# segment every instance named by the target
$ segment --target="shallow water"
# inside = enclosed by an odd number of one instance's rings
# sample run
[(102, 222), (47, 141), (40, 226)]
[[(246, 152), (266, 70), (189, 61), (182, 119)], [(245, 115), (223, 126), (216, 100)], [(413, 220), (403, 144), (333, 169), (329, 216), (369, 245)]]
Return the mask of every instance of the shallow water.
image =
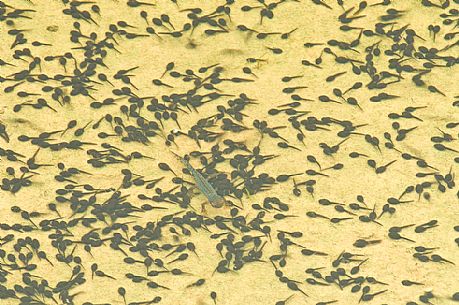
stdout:
[[(458, 98), (457, 37), (444, 36), (456, 32), (459, 4), (434, 1), (430, 8), (418, 1), (394, 1), (385, 7), (373, 1), (355, 15), (359, 1), (345, 1), (344, 9), (355, 8), (347, 16), (364, 16), (345, 24), (354, 28), (346, 31), (338, 17), (345, 11), (334, 1), (323, 0), (330, 8), (307, 0), (279, 2), (273, 9), (273, 18), (260, 20), (260, 10), (268, 4), (250, 0), (229, 2), (230, 14), (214, 13), (225, 1), (156, 1), (154, 6), (128, 7), (128, 0), (73, 3), (78, 10), (90, 12), (92, 20), (75, 19), (62, 11), (71, 7), (66, 1), (12, 0), (0, 3), (2, 16), (19, 9), (35, 10), (22, 15), (30, 18), (2, 18), (0, 24), (0, 59), (9, 64), (0, 65), (0, 123), (7, 129), (0, 140), (2, 189), (0, 193), (2, 250), (0, 304), (101, 304), (147, 304), (156, 297), (159, 304), (215, 304), (209, 293), (216, 292), (216, 304), (271, 304), (288, 299), (287, 304), (329, 304), (358, 304), (363, 290), (369, 289), (361, 304), (402, 304), (427, 303), (422, 294), (433, 293), (432, 304), (454, 304), (453, 295), (459, 292), (457, 276), (459, 225), (458, 188), (454, 182), (458, 157)], [(179, 186), (173, 175), (188, 181), (182, 184), (189, 190), (194, 177), (182, 172), (183, 165), (170, 151), (182, 156), (192, 154), (190, 161), (232, 206), (200, 210), (207, 197), (195, 189), (170, 199), (146, 200)], [(227, 234), (212, 239), (212, 234), (232, 232), (235, 243), (248, 234), (261, 243), (254, 248), (252, 241), (240, 249), (260, 251), (262, 262), (247, 262), (235, 271), (233, 254), (226, 274), (215, 270), (222, 258), (216, 248), (227, 243)], [(236, 199), (235, 188), (242, 192), (260, 181), (233, 176), (244, 169), (235, 167), (238, 154), (250, 157), (247, 168), (252, 170), (254, 149), (262, 156), (275, 155), (254, 168), (255, 177), (264, 173), (281, 181), (280, 175), (300, 174)], [(213, 125), (203, 129), (220, 134), (214, 141), (197, 140), (185, 135), (201, 120), (223, 112), (222, 106), (229, 110), (222, 117), (242, 127), (242, 131), (223, 130), (224, 120), (214, 117)], [(107, 53), (91, 75), (81, 81), (88, 93), (78, 92), (77, 64), (80, 71), (92, 71), (84, 64), (102, 56), (81, 49), (105, 40), (114, 44), (102, 46)], [(201, 8), (199, 16), (210, 15), (210, 23), (184, 30), (180, 38), (170, 34), (191, 22), (188, 9)], [(94, 150), (116, 152), (105, 144), (118, 148), (120, 162), (94, 167)], [(21, 286), (30, 285), (26, 272), (36, 281), (47, 280), (49, 295), (33, 292), (29, 303)], [(247, 151), (224, 152), (222, 161), (214, 165), (211, 152), (227, 149), (228, 139), (246, 144)], [(164, 114), (165, 108), (146, 107), (156, 98), (178, 116), (177, 121), (155, 117), (155, 113)], [(12, 168), (17, 179), (29, 176), (20, 172), (21, 167), (33, 172), (29, 185), (14, 190)], [(383, 15), (393, 16), (394, 10), (400, 11), (382, 33), (370, 36)], [(30, 270), (17, 269), (7, 255), (13, 255), (21, 268), (20, 254), (32, 253)], [(177, 225), (187, 214), (207, 223), (196, 229), (184, 224), (187, 232)], [(147, 182), (164, 177), (151, 188), (137, 180), (139, 185), (126, 183), (126, 170)], [(114, 213), (117, 193), (128, 203), (126, 215)], [(171, 262), (180, 256), (174, 248), (192, 242), (196, 253), (185, 248), (186, 260)], [(123, 89), (145, 106), (123, 111), (136, 103), (112, 90)], [(149, 37), (113, 34), (114, 42), (106, 36), (118, 22), (117, 29)], [(315, 267), (323, 278), (314, 278), (323, 285), (312, 285), (306, 269)], [(38, 240), (41, 248), (19, 247), (26, 236)], [(375, 73), (369, 68), (366, 48), (373, 46), (381, 51), (371, 58)], [(386, 88), (370, 88), (377, 73), (385, 77)], [(236, 212), (245, 222), (246, 233), (230, 222)], [(414, 256), (418, 247), (435, 248), (424, 253), (429, 261), (423, 262)], [(389, 228), (407, 226), (400, 233), (404, 239), (389, 238)], [(281, 127), (262, 135), (255, 120), (266, 121), (268, 128)], [(17, 73), (28, 69), (34, 57), (41, 60), (26, 78)], [(157, 25), (151, 20), (164, 14), (170, 17), (171, 24)], [(61, 290), (72, 277), (72, 270), (85, 279)], [(142, 135), (146, 142), (122, 140), (128, 133)], [(355, 254), (350, 261), (333, 264), (343, 252)], [(269, 207), (269, 198), (277, 197), (287, 208)], [(358, 239), (380, 241), (363, 248), (354, 246)], [(433, 227), (417, 234), (415, 228), (434, 220)], [(294, 194), (295, 183), (309, 181), (310, 188), (299, 186), (301, 194)], [(191, 198), (190, 206), (173, 203), (177, 197)], [(144, 261), (146, 257), (163, 260), (164, 268)], [(191, 152), (204, 152), (208, 169)], [(80, 43), (70, 41), (71, 31), (78, 36), (77, 25), (81, 32)], [(298, 131), (288, 119), (300, 113)], [(73, 167), (84, 172), (70, 176), (61, 173)], [(79, 190), (88, 194), (60, 194), (62, 189)], [(139, 152), (147, 158), (126, 160), (132, 152)], [(301, 232), (300, 237), (278, 236), (280, 232)], [(161, 217), (178, 212), (172, 225)], [(31, 107), (41, 97), (50, 107)], [(393, 95), (393, 99), (374, 100), (381, 93)], [(414, 118), (396, 117), (408, 108)], [(399, 56), (400, 45), (415, 50)], [(395, 59), (401, 60), (403, 72), (393, 68)], [(424, 285), (403, 286), (402, 280), (410, 280)], [(253, 101), (239, 110), (233, 102)], [(82, 141), (80, 149), (72, 149), (71, 140)], [(202, 278), (206, 282), (198, 287), (186, 287)], [(97, 105), (105, 99), (114, 98), (113, 105)], [(435, 39), (429, 25), (440, 25)], [(219, 82), (209, 83), (217, 67)], [(191, 96), (175, 104), (178, 93)], [(146, 136), (148, 121), (157, 126)], [(91, 274), (93, 263), (104, 273)], [(426, 83), (417, 85), (412, 78), (417, 75)], [(346, 127), (355, 127), (346, 135), (338, 133)], [(172, 171), (160, 169), (159, 163), (167, 163)], [(340, 272), (341, 288), (332, 277)], [(62, 89), (60, 98), (52, 99), (57, 88)], [(125, 69), (128, 80), (115, 75)], [(144, 253), (138, 250), (145, 243), (151, 248)], [(389, 133), (394, 146), (390, 147), (384, 133)], [(350, 96), (356, 99), (358, 106), (347, 103)], [(106, 229), (114, 224), (125, 224), (123, 228)], [(345, 71), (332, 82), (327, 77)], [(396, 134), (414, 128), (401, 139)], [(263, 220), (258, 228), (253, 220), (258, 216)], [(39, 251), (45, 252), (49, 261), (37, 256)], [(65, 66), (58, 59), (68, 52)], [(186, 275), (170, 274), (177, 267)], [(92, 240), (93, 245), (89, 252), (83, 246)], [(287, 82), (281, 79), (287, 76), (300, 76)], [(31, 143), (30, 138), (41, 136), (43, 140)], [(97, 77), (101, 72), (108, 77), (108, 82)], [(152, 228), (164, 225), (160, 235)], [(282, 89), (302, 86), (291, 93)], [(77, 124), (62, 132), (73, 119)], [(213, 168), (227, 179), (211, 174)], [(100, 14), (90, 9), (97, 2)], [(166, 136), (173, 134), (173, 142), (166, 143)], [(258, 33), (275, 33), (263, 39)], [(159, 78), (164, 85), (154, 85), (153, 80)], [(85, 184), (104, 191), (95, 193)], [(120, 294), (119, 287), (125, 288), (125, 300)], [(205, 103), (190, 105), (201, 97)], [(120, 250), (112, 245), (122, 239)], [(148, 34), (147, 27), (155, 28), (155, 34)], [(345, 285), (349, 277), (358, 283)], [(141, 11), (147, 12), (147, 21), (140, 16)], [(297, 139), (297, 133), (305, 135), (302, 142)], [(274, 116), (271, 109), (284, 109)], [(34, 41), (51, 45), (33, 46)], [(201, 74), (199, 68), (213, 66)], [(55, 204), (57, 212), (49, 209), (49, 204)], [(291, 102), (299, 103), (285, 112)], [(358, 274), (350, 271), (359, 264)], [(263, 216), (256, 204), (264, 206)], [(308, 255), (304, 248), (317, 251)], [(163, 271), (157, 275), (148, 272), (154, 270)], [(155, 209), (141, 208), (148, 203)], [(392, 213), (381, 213), (390, 206)], [(61, 131), (45, 136), (43, 132)], [(280, 35), (291, 32), (286, 40)], [(415, 188), (403, 195), (408, 186)], [(147, 124), (139, 124), (139, 115)], [(71, 241), (62, 247), (62, 239)], [(4, 289), (12, 289), (9, 298)], [(242, 32), (240, 24), (250, 29)], [(84, 127), (84, 134), (74, 133)], [(140, 233), (147, 226), (143, 239)]]

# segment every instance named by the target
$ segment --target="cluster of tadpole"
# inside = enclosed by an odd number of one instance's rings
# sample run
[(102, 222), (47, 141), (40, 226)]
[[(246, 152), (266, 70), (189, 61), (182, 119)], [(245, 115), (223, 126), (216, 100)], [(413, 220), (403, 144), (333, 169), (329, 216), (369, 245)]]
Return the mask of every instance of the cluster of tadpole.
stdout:
[[(176, 292), (192, 288), (205, 291), (208, 304), (233, 304), (230, 294), (227, 300), (206, 287), (216, 273), (232, 282), (234, 273), (243, 275), (250, 266), (260, 266), (273, 275), (269, 283), (280, 283), (291, 296), (262, 301), (258, 304), (300, 304), (306, 301), (322, 305), (338, 303), (344, 293), (347, 301), (384, 303), (394, 286), (417, 287), (407, 305), (432, 304), (431, 299), (459, 301), (459, 293), (451, 286), (447, 296), (441, 283), (389, 276), (384, 271), (372, 274), (365, 268), (380, 258), (363, 251), (380, 246), (380, 257), (388, 243), (396, 243), (408, 253), (398, 252), (419, 266), (454, 266), (455, 260), (443, 252), (458, 251), (459, 237), (443, 247), (418, 244), (432, 240), (421, 235), (438, 234), (435, 228), (449, 225), (458, 212), (459, 190), (454, 181), (459, 158), (457, 110), (459, 99), (455, 91), (437, 80), (457, 70), (459, 41), (459, 1), (412, 1), (410, 11), (386, 0), (380, 2), (315, 0), (241, 1), (228, 0), (193, 8), (181, 1), (121, 1), (108, 4), (123, 11), (120, 20), (105, 20), (104, 5), (91, 1), (61, 0), (61, 23), (71, 24), (66, 43), (46, 41), (60, 26), (48, 26), (46, 36), (27, 30), (44, 15), (43, 1), (0, 1), (0, 34), (5, 46), (0, 57), (0, 86), (2, 93), (0, 120), (0, 278), (0, 299), (7, 304), (113, 304), (146, 305), (175, 300)], [(364, 189), (349, 189), (355, 201), (337, 197), (328, 187), (352, 180), (359, 181), (363, 176), (379, 185), (387, 180), (400, 181), (398, 194), (386, 193), (382, 204), (368, 198)], [(323, 226), (308, 226), (323, 221), (329, 228), (343, 230), (363, 227), (364, 236), (351, 233), (353, 250), (321, 249), (303, 238)], [(183, 65), (167, 47), (168, 42), (179, 43), (199, 61), (200, 40), (214, 44), (234, 64), (229, 68), (224, 62), (207, 65)], [(319, 34), (303, 42), (307, 30), (303, 20), (285, 21), (283, 17), (296, 10), (316, 10), (333, 19), (334, 38), (327, 40)], [(123, 46), (133, 42), (150, 45), (170, 53), (168, 61), (128, 65), (112, 58), (130, 57)], [(410, 218), (420, 204), (439, 204), (445, 198), (456, 201), (443, 218), (411, 223)], [(413, 99), (399, 87), (433, 96), (442, 104), (443, 113), (434, 114), (439, 108)], [(225, 206), (208, 213), (199, 207), (214, 192), (225, 199)], [(164, 68), (145, 88), (137, 73), (147, 71), (150, 63)], [(404, 20), (414, 11), (435, 21), (425, 29)], [(222, 36), (243, 40), (242, 50), (227, 49), (216, 41)], [(104, 283), (109, 296), (86, 297), (95, 282)], [(273, 67), (294, 56), (296, 65), (286, 76)], [(204, 255), (214, 258), (210, 273), (195, 268)], [(167, 162), (175, 149), (187, 154), (184, 164)], [(320, 297), (324, 288), (343, 292), (333, 300)], [(325, 88), (310, 88), (309, 83), (319, 74)], [(148, 289), (149, 299), (141, 299), (135, 291)], [(411, 138), (427, 140), (412, 150)], [(378, 112), (379, 121), (367, 122), (371, 112)], [(294, 167), (284, 166), (292, 156), (297, 160)], [(305, 270), (302, 279), (289, 267)], [(434, 290), (424, 290), (424, 283)], [(314, 204), (305, 208), (304, 201)]]

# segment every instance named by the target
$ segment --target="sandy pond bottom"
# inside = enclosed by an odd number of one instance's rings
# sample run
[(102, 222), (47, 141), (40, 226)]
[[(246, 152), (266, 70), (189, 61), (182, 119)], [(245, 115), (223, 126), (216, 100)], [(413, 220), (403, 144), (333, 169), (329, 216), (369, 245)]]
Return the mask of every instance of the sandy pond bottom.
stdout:
[[(0, 3), (0, 132), (0, 174), (2, 189), (0, 193), (0, 304), (148, 304), (154, 301), (163, 304), (233, 305), (298, 304), (441, 304), (454, 304), (453, 295), (459, 293), (458, 268), (459, 209), (455, 174), (458, 169), (458, 97), (457, 40), (458, 1), (392, 1), (386, 6), (373, 1), (345, 1), (343, 9), (336, 1), (215, 1), (156, 1), (152, 7), (132, 0), (108, 1), (6, 0)], [(165, 198), (157, 191), (179, 193), (181, 179), (194, 183), (194, 178), (182, 172), (183, 165), (169, 150), (181, 155), (191, 154), (190, 164), (210, 180), (216, 191), (241, 209), (228, 206), (200, 211), (206, 197), (196, 190)], [(228, 139), (245, 145), (246, 150), (228, 151)], [(262, 174), (281, 181), (259, 188)], [(174, 204), (181, 197), (190, 198), (191, 206)], [(202, 227), (194, 229), (187, 223), (190, 215)], [(147, 157), (128, 160), (133, 151)], [(225, 273), (215, 271), (219, 263), (230, 270)], [(205, 279), (204, 285), (186, 288), (200, 279)], [(208, 159), (206, 170), (196, 152)], [(172, 134), (174, 143), (167, 147), (165, 138)], [(174, 214), (175, 224), (161, 217)], [(205, 141), (212, 133), (219, 135), (212, 141)], [(254, 167), (253, 162), (273, 155)], [(247, 262), (249, 255), (262, 261)], [(34, 289), (34, 280), (45, 285)], [(157, 195), (160, 201), (144, 200)], [(214, 167), (222, 176), (211, 175)]]

